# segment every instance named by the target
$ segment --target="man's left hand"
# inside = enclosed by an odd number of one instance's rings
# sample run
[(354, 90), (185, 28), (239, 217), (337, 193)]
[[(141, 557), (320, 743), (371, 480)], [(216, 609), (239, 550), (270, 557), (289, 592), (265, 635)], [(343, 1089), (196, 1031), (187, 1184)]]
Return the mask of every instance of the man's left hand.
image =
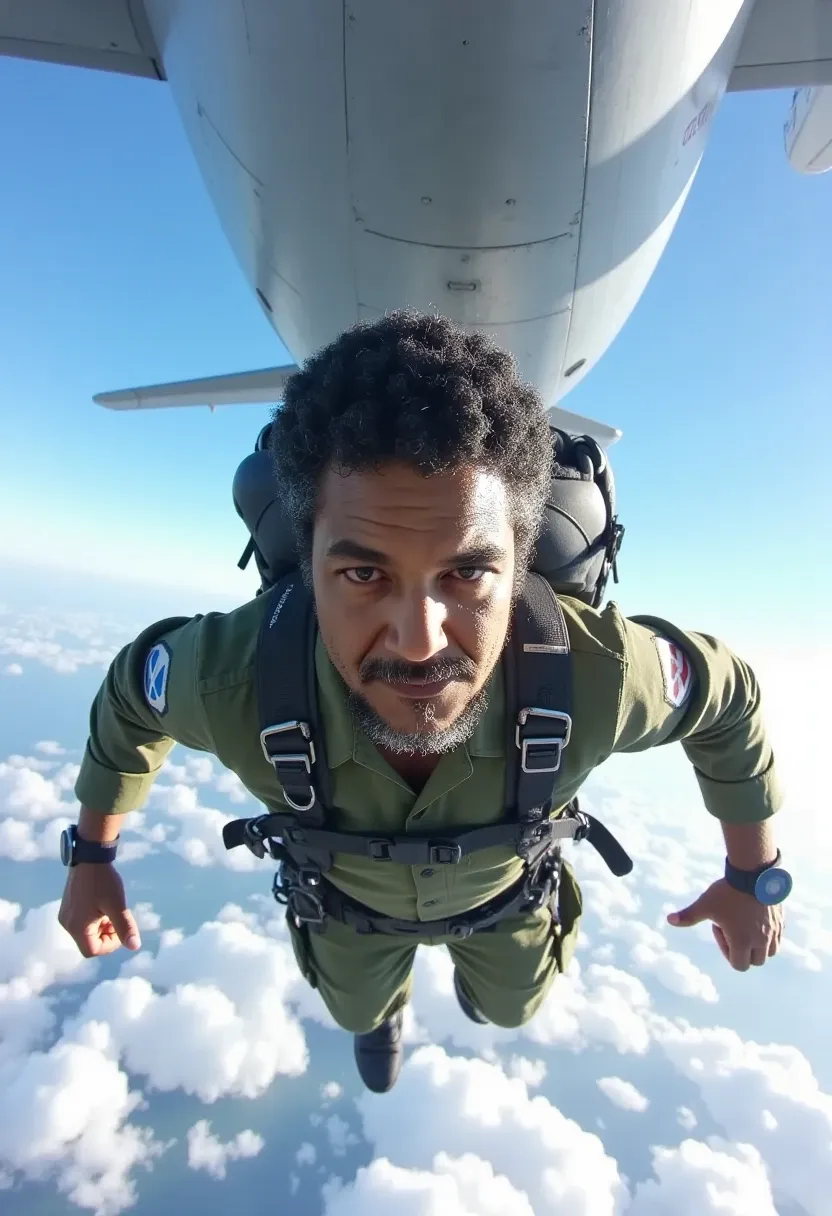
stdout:
[(753, 896), (737, 890), (728, 884), (724, 878), (712, 884), (695, 902), (683, 910), (669, 914), (668, 923), (677, 927), (691, 927), (707, 920), (711, 920), (713, 933), (721, 952), (733, 968), (744, 972), (751, 966), (761, 966), (777, 952), (785, 921), (783, 905), (765, 906)]

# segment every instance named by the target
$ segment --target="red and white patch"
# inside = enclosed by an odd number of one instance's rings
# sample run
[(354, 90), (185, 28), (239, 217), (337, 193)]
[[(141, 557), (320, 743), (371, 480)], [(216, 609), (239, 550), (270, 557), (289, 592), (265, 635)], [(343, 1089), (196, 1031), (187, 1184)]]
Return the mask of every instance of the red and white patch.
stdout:
[(689, 697), (693, 683), (693, 669), (689, 659), (681, 647), (665, 638), (656, 636), (654, 639), (662, 668), (664, 684), (665, 698), (675, 709), (685, 704)]

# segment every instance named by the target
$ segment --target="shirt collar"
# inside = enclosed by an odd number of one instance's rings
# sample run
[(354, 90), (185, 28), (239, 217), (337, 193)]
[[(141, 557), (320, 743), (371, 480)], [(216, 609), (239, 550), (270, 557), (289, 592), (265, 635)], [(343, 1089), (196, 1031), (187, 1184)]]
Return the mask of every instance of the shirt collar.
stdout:
[[(359, 756), (365, 761), (370, 752), (380, 755), (355, 722), (349, 709), (347, 688), (331, 660), (319, 633), (315, 650), (315, 664), (319, 690), (319, 707), (325, 734), (327, 762), (331, 770)], [(490, 681), (488, 706), (466, 746), (470, 757), (501, 758), (505, 749), (505, 680), (502, 658), (498, 663)]]

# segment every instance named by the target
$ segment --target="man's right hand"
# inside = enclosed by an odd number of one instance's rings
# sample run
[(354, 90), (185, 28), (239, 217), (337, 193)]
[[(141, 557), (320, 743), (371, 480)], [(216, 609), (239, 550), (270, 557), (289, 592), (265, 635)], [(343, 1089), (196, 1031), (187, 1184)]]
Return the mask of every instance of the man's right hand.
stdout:
[(124, 887), (121, 876), (111, 863), (82, 863), (70, 868), (57, 920), (73, 939), (84, 958), (109, 954), (124, 944), (129, 950), (138, 950), (141, 945), (139, 930), (132, 912), (127, 907)]

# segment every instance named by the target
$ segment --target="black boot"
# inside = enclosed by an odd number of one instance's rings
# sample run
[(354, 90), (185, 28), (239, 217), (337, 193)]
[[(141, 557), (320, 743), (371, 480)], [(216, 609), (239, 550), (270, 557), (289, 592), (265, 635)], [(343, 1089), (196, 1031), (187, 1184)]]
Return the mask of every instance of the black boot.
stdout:
[(461, 981), (456, 967), (454, 970), (454, 989), (457, 1000), (463, 1012), (468, 1019), (475, 1023), (482, 1025), (488, 1024), (489, 1020), (480, 1012), (463, 990)]
[(354, 1036), (354, 1052), (359, 1073), (366, 1087), (374, 1093), (384, 1093), (392, 1089), (400, 1073), (403, 1060), (402, 1029), (403, 1011), (399, 1010), (373, 1031)]

